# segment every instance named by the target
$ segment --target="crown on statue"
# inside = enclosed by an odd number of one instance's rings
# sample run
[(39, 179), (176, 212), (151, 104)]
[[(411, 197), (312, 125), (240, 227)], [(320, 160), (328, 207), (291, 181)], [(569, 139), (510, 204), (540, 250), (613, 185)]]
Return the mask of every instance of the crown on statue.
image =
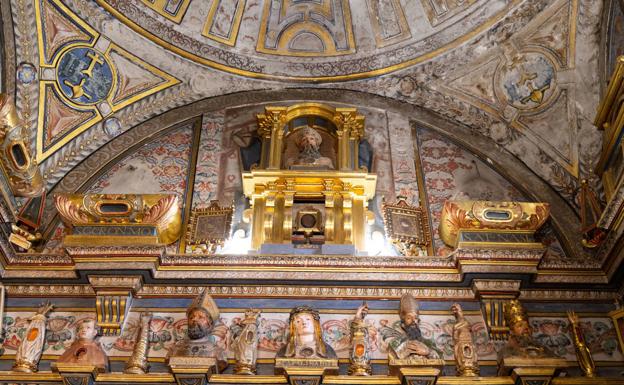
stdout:
[(303, 313), (311, 314), (316, 321), (320, 321), (320, 316), (318, 311), (310, 307), (311, 306), (303, 305), (305, 306), (300, 306), (296, 307), (291, 310), (289, 318), (289, 322), (293, 320), (294, 316), (298, 314)]
[(520, 322), (526, 322), (528, 318), (525, 310), (519, 300), (512, 300), (504, 305), (504, 317), (507, 324), (511, 329), (515, 325)]

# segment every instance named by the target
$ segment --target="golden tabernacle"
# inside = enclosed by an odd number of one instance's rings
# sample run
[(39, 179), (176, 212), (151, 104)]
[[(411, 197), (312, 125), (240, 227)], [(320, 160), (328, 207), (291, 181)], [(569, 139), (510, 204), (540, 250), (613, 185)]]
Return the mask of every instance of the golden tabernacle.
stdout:
[[(356, 109), (342, 108), (336, 109), (316, 103), (305, 103), (286, 107), (266, 107), (265, 114), (258, 114), (258, 134), (262, 141), (260, 163), (242, 175), (243, 192), (250, 200), (251, 248), (265, 253), (295, 250), (282, 246), (301, 243), (327, 245), (328, 254), (335, 253), (340, 254), (365, 251), (365, 236), (369, 217), (368, 202), (374, 197), (377, 177), (357, 165), (359, 142), (364, 132), (364, 117), (358, 114)], [(353, 248), (337, 248), (329, 245), (347, 245)], [(313, 210), (317, 212), (304, 213)]]

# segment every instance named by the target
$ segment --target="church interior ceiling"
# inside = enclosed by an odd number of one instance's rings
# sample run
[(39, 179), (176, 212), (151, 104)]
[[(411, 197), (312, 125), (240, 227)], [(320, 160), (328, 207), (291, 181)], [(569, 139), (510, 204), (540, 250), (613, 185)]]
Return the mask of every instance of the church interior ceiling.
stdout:
[[(455, 317), (449, 307), (456, 301), (466, 314), (483, 376), (496, 376), (505, 338), (510, 332), (504, 302), (518, 299), (526, 305), (532, 337), (569, 365), (569, 377), (579, 377), (583, 369), (568, 309), (579, 313), (588, 348), (603, 376), (622, 377), (624, 313), (617, 301), (624, 293), (624, 177), (615, 188), (607, 189), (595, 171), (608, 146), (594, 120), (608, 97), (610, 75), (624, 69), (624, 1), (615, 0), (0, 0), (1, 91), (12, 99), (24, 127), (0, 138), (0, 147), (11, 140), (21, 146), (24, 159), (2, 146), (0, 152), (0, 285), (0, 384), (31, 337), (34, 315), (44, 298), (53, 299), (39, 370), (51, 374), (51, 365), (75, 341), (86, 319), (105, 324), (100, 344), (116, 374), (135, 352), (144, 312), (150, 314), (149, 361), (155, 373), (166, 373), (160, 383), (173, 383), (166, 360), (188, 333), (187, 309), (195, 296), (214, 295), (218, 308), (215, 343), (233, 366), (238, 353), (230, 343), (244, 325), (245, 309), (262, 309), (257, 325), (259, 374), (273, 375), (276, 354), (288, 346), (290, 311), (302, 305), (314, 307), (325, 343), (336, 351), (342, 376), (350, 360), (353, 310), (363, 303), (370, 307), (366, 329), (374, 374), (386, 374), (404, 318), (399, 309), (406, 293), (420, 301), (420, 338), (446, 361), (443, 376), (456, 376)], [(390, 235), (388, 204), (401, 213), (418, 214), (407, 238), (423, 241), (417, 245)], [(596, 235), (596, 244), (585, 242), (588, 198), (613, 210), (594, 219), (614, 231)], [(227, 234), (208, 245), (193, 241), (203, 214), (204, 227)], [(0, 131), (12, 117), (0, 98)], [(493, 212), (512, 224), (500, 225), (486, 215)], [(62, 383), (55, 371), (50, 384)], [(175, 242), (160, 242), (174, 232)], [(18, 188), (24, 177), (33, 183)], [(304, 216), (315, 224), (302, 226)], [(328, 227), (315, 226), (321, 218)]]

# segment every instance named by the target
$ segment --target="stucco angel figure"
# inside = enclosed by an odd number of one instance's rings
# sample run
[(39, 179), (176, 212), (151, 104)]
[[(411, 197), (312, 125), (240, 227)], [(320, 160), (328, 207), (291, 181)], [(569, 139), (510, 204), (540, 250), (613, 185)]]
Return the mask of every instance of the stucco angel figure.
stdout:
[(42, 354), (45, 338), (47, 313), (51, 311), (54, 306), (47, 302), (40, 306), (36, 314), (30, 318), (30, 323), (22, 341), (16, 353), (15, 363), (12, 369), (19, 372), (25, 372), (29, 373), (36, 372), (38, 368), (38, 363)]
[(247, 309), (245, 313), (245, 318), (242, 320), (240, 326), (243, 328), (237, 333), (233, 344), (233, 348), (236, 360), (236, 366), (234, 370), (235, 374), (248, 374), (246, 375), (256, 374), (256, 364), (258, 352), (258, 318), (260, 314), (260, 310), (256, 309)]
[[(186, 312), (188, 322), (187, 335), (184, 339), (176, 343), (169, 357), (208, 357), (216, 359), (219, 373), (227, 367), (227, 358), (226, 351), (229, 334), (227, 326), (220, 322), (220, 315), (218, 307), (210, 295), (205, 292), (196, 298)], [(225, 346), (221, 343), (225, 340)]]
[(286, 168), (299, 168), (296, 166), (326, 168), (332, 169), (335, 168), (331, 159), (322, 155), (320, 152), (320, 148), (322, 141), (322, 136), (313, 128), (309, 127), (305, 127), (297, 131), (296, 136), (295, 143), (299, 151), (297, 155), (292, 156), (286, 160)]
[(333, 359), (337, 358), (336, 354), (332, 347), (323, 340), (320, 322), (320, 314), (315, 310), (308, 306), (300, 306), (291, 310), (289, 320), (289, 332), (287, 342), (277, 353), (277, 357), (294, 358), (324, 358)]
[(431, 342), (423, 338), (419, 325), (419, 311), (418, 304), (415, 298), (409, 294), (405, 294), (401, 297), (400, 304), (400, 328), (390, 327), (384, 327), (380, 330), (383, 340), (388, 343), (389, 351), (389, 357), (391, 360), (418, 359), (441, 359), (441, 352)]

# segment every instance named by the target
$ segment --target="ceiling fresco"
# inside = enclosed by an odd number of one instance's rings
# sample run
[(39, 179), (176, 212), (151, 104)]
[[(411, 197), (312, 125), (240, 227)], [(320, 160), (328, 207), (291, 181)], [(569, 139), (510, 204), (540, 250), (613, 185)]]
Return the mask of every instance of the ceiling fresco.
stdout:
[[(523, 190), (531, 191), (531, 199), (551, 201), (554, 218), (564, 218), (568, 226), (577, 223), (579, 181), (590, 171), (600, 149), (601, 136), (592, 124), (604, 75), (596, 70), (605, 50), (601, 45), (602, 0), (498, 0), (494, 1), (412, 0), (265, 0), (212, 1), (128, 0), (12, 0), (2, 3), (3, 19), (8, 23), (5, 72), (13, 68), (14, 74), (3, 85), (14, 95), (22, 117), (30, 123), (31, 142), (50, 192), (84, 190), (91, 174), (81, 170), (110, 162), (112, 154), (100, 150), (114, 146), (118, 157), (134, 144), (132, 137), (146, 137), (206, 113), (223, 111), (227, 105), (198, 108), (201, 101), (236, 93), (234, 106), (247, 104), (246, 92), (268, 92), (286, 100), (297, 90), (315, 88), (339, 101), (341, 89), (362, 97), (353, 103), (377, 109), (367, 94), (428, 111), (417, 123), (435, 129), (444, 126), (446, 136), (491, 165), (514, 185), (526, 183), (521, 170), (533, 173), (536, 185), (545, 182), (554, 192), (522, 185)], [(180, 111), (160, 119), (168, 111)]]
[(476, 34), (490, 28), (520, 1), (390, 0), (369, 0), (356, 2), (345, 0), (303, 1), (281, 0), (196, 1), (190, 0), (178, 1), (98, 0), (99, 4), (124, 23), (159, 45), (193, 61), (232, 73), (257, 78), (299, 80), (348, 80), (379, 75), (428, 60), (458, 46)]

